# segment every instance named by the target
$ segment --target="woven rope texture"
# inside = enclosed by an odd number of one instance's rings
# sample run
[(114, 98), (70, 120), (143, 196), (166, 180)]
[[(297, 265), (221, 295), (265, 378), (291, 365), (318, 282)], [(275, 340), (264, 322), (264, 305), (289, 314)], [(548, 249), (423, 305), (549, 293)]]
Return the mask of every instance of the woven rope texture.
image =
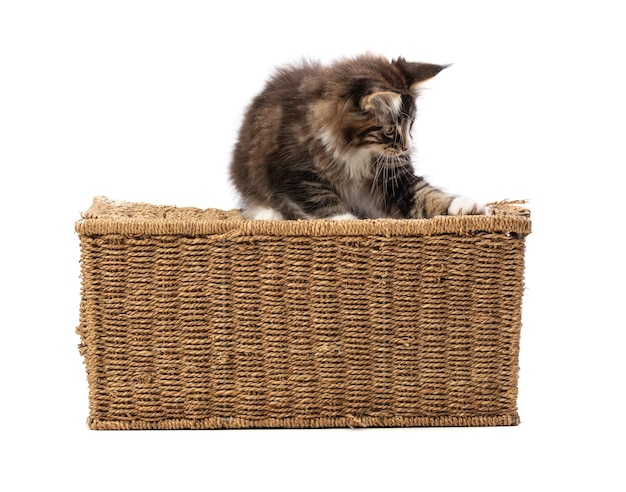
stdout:
[(247, 221), (236, 212), (135, 204), (99, 198), (76, 224), (81, 246), (82, 290), (79, 333), (89, 383), (90, 425), (92, 429), (188, 429), (271, 427), (333, 427), (515, 425), (519, 422), (516, 405), (525, 237), (531, 231), (527, 210), (510, 203), (495, 204), (492, 217), (441, 217), (427, 220), (317, 221)]

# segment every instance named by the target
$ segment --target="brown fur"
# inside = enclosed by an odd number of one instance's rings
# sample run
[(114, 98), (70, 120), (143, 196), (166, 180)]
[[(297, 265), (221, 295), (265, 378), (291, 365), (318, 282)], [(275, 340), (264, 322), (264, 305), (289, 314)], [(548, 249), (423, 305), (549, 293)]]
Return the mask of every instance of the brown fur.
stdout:
[(416, 96), (419, 83), (436, 75), (444, 66), (408, 62), (402, 58), (391, 61), (371, 54), (343, 60), (327, 66), (310, 62), (279, 69), (249, 106), (241, 127), (231, 164), (231, 179), (242, 197), (245, 208), (265, 207), (279, 213), (280, 217), (288, 219), (342, 217), (375, 217), (419, 218), (448, 213), (453, 198), (428, 184), (424, 179), (414, 174), (410, 154), (410, 133), (416, 111)]

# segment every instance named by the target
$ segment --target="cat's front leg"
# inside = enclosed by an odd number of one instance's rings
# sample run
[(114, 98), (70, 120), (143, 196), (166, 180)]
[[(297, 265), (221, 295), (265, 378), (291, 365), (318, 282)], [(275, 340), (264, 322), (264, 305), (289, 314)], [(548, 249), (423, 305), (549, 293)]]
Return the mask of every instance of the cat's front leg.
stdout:
[(489, 207), (478, 202), (468, 197), (460, 196), (452, 199), (452, 200), (448, 208), (448, 215), (489, 215), (491, 212)]
[(279, 202), (277, 208), (286, 219), (319, 219), (342, 220), (353, 220), (357, 218), (343, 201), (333, 187), (326, 179), (311, 171), (302, 171), (285, 174), (282, 181), (275, 181), (276, 198)]
[(358, 219), (358, 217), (350, 213), (345, 213), (343, 214), (339, 214), (332, 216), (329, 217), (330, 220), (354, 220)]
[(409, 218), (430, 218), (440, 215), (488, 215), (490, 211), (489, 207), (485, 206), (470, 198), (462, 196), (459, 197), (451, 196), (426, 182), (423, 178), (416, 177), (414, 183)]
[(255, 220), (281, 220), (285, 217), (278, 211), (270, 207), (257, 205), (246, 207), (242, 212), (242, 216), (245, 218)]

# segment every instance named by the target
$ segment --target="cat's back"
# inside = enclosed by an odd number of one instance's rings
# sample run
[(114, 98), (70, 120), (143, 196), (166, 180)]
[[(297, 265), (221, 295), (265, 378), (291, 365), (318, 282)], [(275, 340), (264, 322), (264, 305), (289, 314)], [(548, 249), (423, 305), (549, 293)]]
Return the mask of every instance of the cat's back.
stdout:
[(324, 77), (325, 67), (320, 64), (321, 63), (305, 60), (298, 63), (282, 66), (274, 70), (261, 93), (255, 98), (255, 102), (260, 103), (266, 102), (277, 103), (283, 105), (300, 99), (310, 101), (311, 98), (321, 94), (324, 81)]
[(305, 123), (312, 102), (323, 94), (324, 67), (316, 62), (303, 61), (292, 65), (286, 65), (276, 69), (268, 79), (262, 91), (253, 99), (244, 116), (237, 143), (234, 149), (230, 169), (231, 179), (244, 198), (246, 202), (261, 201), (263, 196), (271, 194), (270, 176), (273, 172), (271, 168), (275, 160), (273, 156), (286, 150), (301, 142)]

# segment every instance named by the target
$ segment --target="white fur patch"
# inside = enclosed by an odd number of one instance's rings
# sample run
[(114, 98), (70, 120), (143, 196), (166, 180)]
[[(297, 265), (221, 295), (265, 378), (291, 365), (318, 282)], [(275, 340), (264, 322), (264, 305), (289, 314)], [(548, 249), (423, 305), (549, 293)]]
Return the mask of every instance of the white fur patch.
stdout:
[(346, 171), (349, 177), (352, 179), (360, 181), (371, 175), (371, 164), (372, 154), (370, 150), (365, 148), (361, 148), (351, 152), (345, 156), (340, 156), (340, 159), (343, 160), (346, 166)]
[(255, 220), (283, 220), (283, 215), (279, 212), (271, 208), (262, 206), (253, 206), (246, 209), (241, 213), (244, 218)]
[(490, 215), (490, 208), (477, 202), (471, 198), (465, 197), (455, 197), (448, 208), (448, 215)]
[(345, 164), (345, 172), (350, 179), (358, 180), (362, 180), (371, 174), (371, 167), (372, 151), (366, 148), (362, 148), (342, 152), (337, 149), (334, 143), (334, 138), (330, 130), (327, 129), (319, 132), (318, 137), (327, 150), (333, 154), (333, 158)]
[(352, 214), (348, 213), (344, 214), (341, 214), (330, 217), (328, 217), (332, 220), (357, 220), (358, 218)]
[(329, 150), (333, 152), (335, 152), (335, 150), (333, 144), (334, 139), (333, 138), (331, 131), (326, 129), (319, 132), (318, 137), (324, 146)]

